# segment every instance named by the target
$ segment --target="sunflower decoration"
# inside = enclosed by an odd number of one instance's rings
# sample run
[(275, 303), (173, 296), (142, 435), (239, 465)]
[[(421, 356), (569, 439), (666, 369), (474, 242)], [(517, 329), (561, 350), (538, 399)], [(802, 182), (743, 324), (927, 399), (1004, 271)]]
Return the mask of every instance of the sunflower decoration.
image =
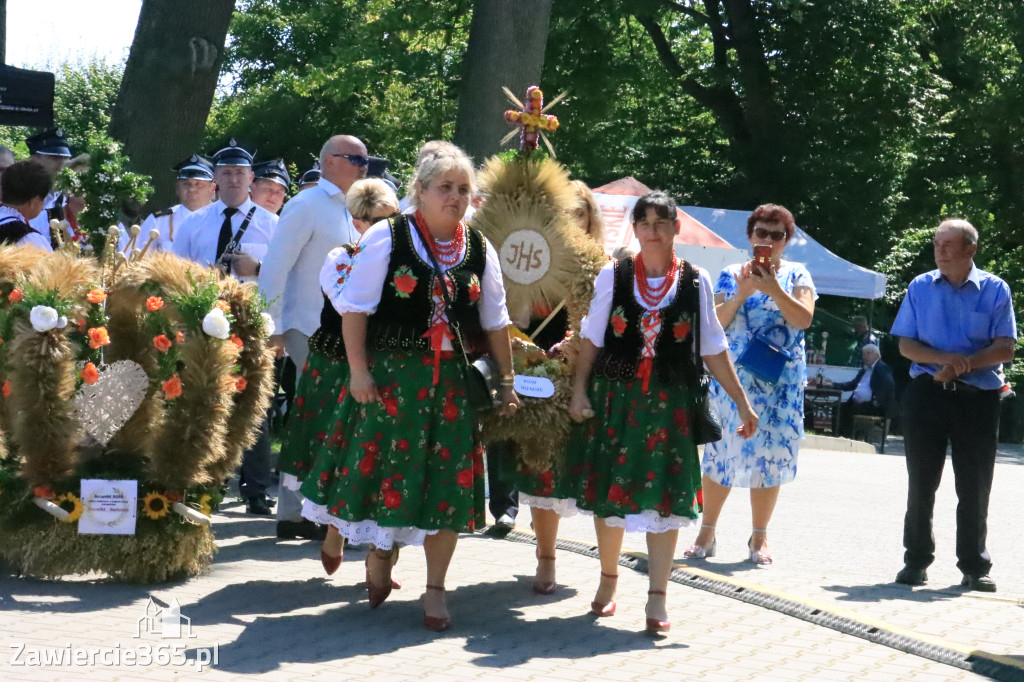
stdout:
[(64, 510), (68, 513), (67, 519), (61, 519), (66, 523), (72, 523), (78, 520), (83, 513), (84, 507), (80, 499), (74, 493), (68, 492), (54, 498), (53, 502)]
[(154, 491), (146, 495), (143, 500), (143, 512), (150, 520), (158, 520), (168, 514), (170, 510), (171, 502), (165, 495)]

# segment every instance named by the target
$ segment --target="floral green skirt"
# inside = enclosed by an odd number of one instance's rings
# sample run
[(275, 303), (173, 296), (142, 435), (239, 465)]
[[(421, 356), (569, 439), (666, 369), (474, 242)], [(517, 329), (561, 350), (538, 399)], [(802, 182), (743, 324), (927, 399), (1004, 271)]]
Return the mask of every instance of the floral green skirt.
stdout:
[(520, 504), (536, 509), (546, 509), (553, 510), (561, 516), (569, 517), (577, 513), (576, 500), (576, 489), (571, 479), (561, 468), (554, 466), (541, 470), (534, 470), (517, 458), (516, 469), (514, 480)]
[(695, 392), (683, 386), (665, 386), (652, 376), (648, 392), (644, 393), (640, 381), (621, 382), (594, 377), (588, 393), (596, 417), (575, 426), (569, 440), (566, 456), (567, 482), (571, 483), (576, 506), (582, 511), (605, 519), (608, 525), (622, 527), (631, 532), (663, 532), (691, 525), (702, 510), (701, 475), (698, 453), (689, 428)]
[(330, 359), (318, 352), (312, 350), (303, 369), (288, 421), (288, 428), (279, 457), (278, 468), (281, 473), (293, 475), (301, 484), (312, 465), (312, 458), (326, 443), (328, 431), (321, 416), (328, 414), (335, 408), (345, 388), (348, 375), (347, 362)]
[(483, 456), (476, 416), (466, 397), (461, 360), (442, 359), (439, 384), (433, 387), (433, 355), (370, 352), (370, 369), (382, 397), (378, 403), (359, 405), (347, 392), (349, 372), (346, 362), (338, 376), (343, 388), (331, 404), (332, 391), (323, 391), (324, 409), (311, 418), (303, 439), (314, 445), (308, 467), (298, 459), (296, 468), (306, 468), (302, 476), (303, 516), (317, 522), (333, 524), (352, 544), (372, 543), (384, 550), (398, 544), (421, 544), (425, 535), (441, 530), (470, 531), (484, 524)]

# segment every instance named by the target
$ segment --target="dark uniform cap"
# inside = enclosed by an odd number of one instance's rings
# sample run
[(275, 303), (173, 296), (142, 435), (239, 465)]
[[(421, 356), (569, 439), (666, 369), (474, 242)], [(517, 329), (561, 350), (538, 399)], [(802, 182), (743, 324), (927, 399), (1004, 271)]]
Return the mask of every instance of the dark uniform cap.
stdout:
[(253, 166), (253, 171), (256, 179), (265, 179), (275, 181), (282, 185), (287, 189), (291, 184), (290, 176), (283, 160), (279, 158), (259, 163)]
[(178, 164), (173, 168), (177, 173), (177, 179), (180, 180), (190, 179), (213, 180), (213, 171), (214, 167), (211, 161), (197, 154), (194, 154)]
[(235, 138), (231, 138), (225, 147), (221, 148), (212, 155), (215, 166), (244, 166), (248, 167), (252, 166), (253, 154), (242, 147), (238, 144)]
[(298, 183), (299, 185), (314, 184), (318, 183), (321, 177), (321, 171), (319, 161), (315, 161), (312, 168), (304, 172), (300, 177)]
[(397, 192), (402, 183), (399, 180), (387, 171), (390, 160), (381, 157), (369, 156), (368, 161), (367, 177), (374, 177), (379, 178), (391, 186), (393, 190)]
[(69, 158), (73, 156), (69, 145), (63, 131), (57, 128), (52, 128), (27, 138), (26, 143), (29, 149), (30, 154), (41, 154), (45, 155), (65, 157)]

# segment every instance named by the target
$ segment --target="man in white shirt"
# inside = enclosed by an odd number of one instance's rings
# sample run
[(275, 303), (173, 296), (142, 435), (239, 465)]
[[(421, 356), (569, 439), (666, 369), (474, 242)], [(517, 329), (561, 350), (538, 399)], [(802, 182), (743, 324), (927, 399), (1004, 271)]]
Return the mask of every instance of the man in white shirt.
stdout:
[(149, 216), (141, 225), (141, 231), (137, 241), (140, 247), (148, 241), (150, 231), (155, 228), (160, 235), (150, 250), (172, 251), (174, 242), (185, 219), (194, 212), (211, 204), (215, 195), (214, 166), (209, 160), (197, 154), (194, 154), (175, 166), (176, 176), (175, 191), (180, 203), (171, 207), (157, 211)]
[[(276, 236), (271, 243), (260, 272), (259, 286), (269, 303), (268, 312), (273, 319), (277, 333), (269, 339), (276, 348), (285, 350), (293, 361), (299, 377), (308, 355), (308, 339), (319, 327), (323, 299), (319, 283), (319, 274), (329, 251), (343, 244), (356, 242), (359, 237), (346, 206), (345, 193), (354, 182), (366, 175), (368, 160), (367, 148), (359, 139), (349, 135), (335, 135), (327, 140), (321, 150), (319, 160), (321, 176), (316, 187), (297, 194), (284, 206)], [(298, 495), (282, 486), (279, 495), (278, 536), (306, 535), (312, 530), (304, 527)]]
[[(174, 242), (174, 252), (178, 255), (204, 265), (216, 265), (243, 281), (254, 281), (277, 225), (278, 217), (253, 203), (248, 194), (254, 176), (252, 170), (252, 154), (233, 140), (214, 154), (214, 179), (219, 190), (219, 200), (194, 212), (185, 219)], [(266, 491), (271, 482), (271, 452), (268, 420), (264, 418), (257, 443), (244, 453), (239, 482), (239, 493), (246, 500), (248, 514), (270, 515), (272, 501), (267, 498)]]
[(862, 348), (863, 367), (852, 381), (833, 385), (842, 391), (853, 391), (852, 396), (840, 407), (840, 434), (848, 438), (852, 436), (853, 419), (854, 415), (866, 415), (891, 417), (895, 403), (894, 380), (891, 368), (881, 360), (879, 347), (874, 344), (866, 344)]
[[(30, 159), (45, 168), (52, 182), (72, 156), (71, 150), (62, 129), (49, 129), (25, 139), (30, 153)], [(50, 238), (51, 234), (49, 225), (51, 219), (64, 220), (64, 206), (67, 198), (60, 192), (50, 192), (47, 196), (43, 209), (29, 224), (38, 233)], [(51, 239), (51, 244), (55, 245)]]
[(45, 237), (30, 226), (30, 222), (41, 213), (47, 196), (51, 188), (51, 179), (47, 171), (34, 161), (23, 161), (9, 166), (0, 180), (0, 191), (3, 197), (3, 204), (0, 208), (0, 244), (9, 245), (33, 246), (47, 252), (52, 251), (51, 241), (48, 232)]

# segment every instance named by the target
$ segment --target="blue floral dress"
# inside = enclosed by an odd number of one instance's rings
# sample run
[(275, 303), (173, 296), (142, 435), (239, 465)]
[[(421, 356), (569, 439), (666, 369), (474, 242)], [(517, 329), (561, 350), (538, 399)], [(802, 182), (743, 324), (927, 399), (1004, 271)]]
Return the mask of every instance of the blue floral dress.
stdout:
[[(726, 331), (731, 359), (735, 364), (756, 331), (779, 325), (785, 326), (787, 335), (785, 347), (795, 355), (786, 365), (778, 382), (774, 385), (757, 378), (737, 365), (737, 374), (759, 420), (756, 433), (748, 441), (735, 433), (741, 422), (736, 406), (716, 381), (711, 382), (711, 397), (722, 418), (723, 440), (706, 445), (701, 470), (720, 485), (731, 487), (758, 488), (774, 487), (792, 481), (796, 476), (799, 441), (803, 436), (803, 413), (806, 366), (803, 332), (787, 324), (778, 307), (767, 294), (755, 291), (739, 309)], [(782, 261), (776, 277), (790, 295), (796, 287), (809, 287), (816, 300), (817, 296), (809, 273), (803, 265)], [(737, 287), (736, 279), (742, 266), (737, 263), (722, 270), (715, 287), (715, 294), (722, 293), (729, 299), (736, 295)], [(781, 329), (772, 337), (781, 342)]]

